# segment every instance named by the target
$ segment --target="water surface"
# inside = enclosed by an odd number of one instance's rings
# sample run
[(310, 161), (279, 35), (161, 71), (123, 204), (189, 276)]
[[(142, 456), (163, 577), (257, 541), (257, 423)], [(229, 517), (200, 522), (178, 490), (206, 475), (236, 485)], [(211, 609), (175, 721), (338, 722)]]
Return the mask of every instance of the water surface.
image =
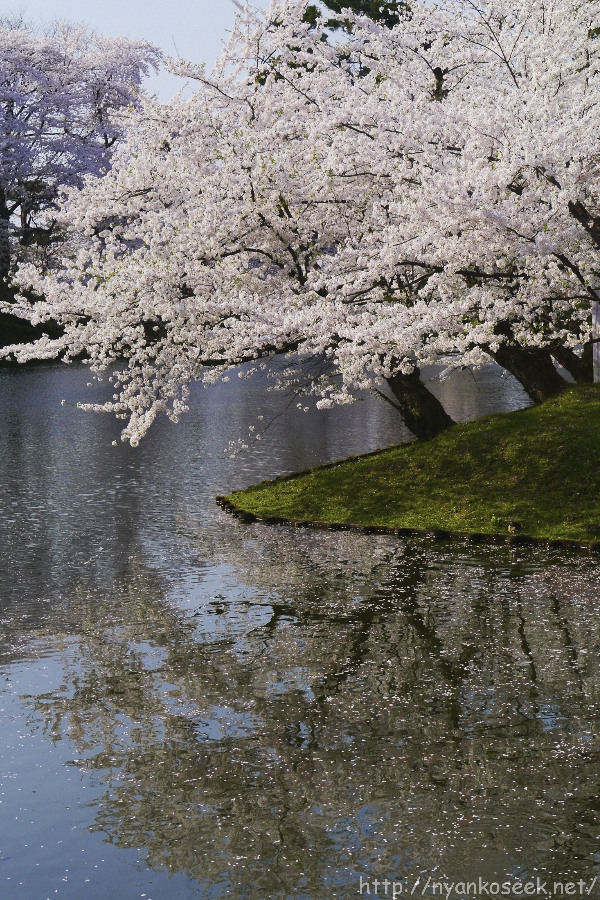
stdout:
[[(78, 366), (0, 371), (0, 898), (31, 900), (50, 898), (211, 898), (327, 900), (375, 895), (374, 879), (387, 880), (408, 895), (432, 896), (434, 879), (461, 882), (547, 878), (547, 888), (584, 878), (586, 896), (600, 897), (600, 741), (598, 562), (590, 557), (534, 549), (522, 550), (242, 525), (214, 506), (214, 495), (284, 472), (406, 439), (390, 407), (372, 398), (340, 411), (301, 414), (261, 382), (239, 380), (193, 393), (192, 412), (177, 426), (161, 421), (137, 449), (112, 444), (120, 429), (110, 417), (81, 413), (71, 404), (86, 392), (87, 370)], [(463, 419), (526, 402), (514, 384), (491, 368), (476, 375), (461, 371), (437, 388), (454, 416)], [(277, 417), (265, 436), (233, 460), (228, 443)]]

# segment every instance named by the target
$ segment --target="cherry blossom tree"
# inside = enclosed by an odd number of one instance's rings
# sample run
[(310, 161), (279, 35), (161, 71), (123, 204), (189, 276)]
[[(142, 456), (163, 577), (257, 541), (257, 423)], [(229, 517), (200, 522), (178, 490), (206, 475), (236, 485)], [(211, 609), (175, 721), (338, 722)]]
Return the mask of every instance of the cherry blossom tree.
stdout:
[(65, 334), (11, 350), (18, 359), (87, 356), (96, 372), (117, 365), (114, 399), (103, 406), (128, 420), (122, 436), (136, 443), (160, 410), (175, 418), (186, 408), (189, 380), (222, 377), (241, 364), (284, 355), (293, 377), (297, 363), (315, 362), (308, 387), (322, 406), (351, 400), (357, 390), (387, 383), (399, 412), (418, 437), (429, 438), (453, 422), (419, 378), (420, 367), (433, 361), (475, 366), (493, 358), (515, 374), (535, 401), (563, 388), (552, 355), (581, 380), (589, 378), (591, 319), (599, 268), (598, 123), (599, 3), (558, 0), (538, 8), (522, 0), (447, 0), (402, 8), (396, 24), (347, 11), (344, 44), (321, 39), (329, 19), (306, 16), (306, 2), (278, 0), (265, 17), (244, 6), (224, 56), (212, 74), (184, 65), (178, 71), (198, 81), (194, 97), (162, 105), (146, 101), (142, 114), (130, 113), (128, 137), (103, 179), (88, 177), (82, 190), (72, 190), (58, 220), (70, 235), (50, 273), (25, 265), (19, 275), (21, 286), (41, 299), (34, 303), (22, 298), (13, 310), (31, 321), (57, 320)]
[[(551, 91), (552, 77), (558, 82), (559, 103), (568, 103), (568, 90), (588, 94), (584, 103), (590, 103), (596, 71), (597, 48), (592, 48), (589, 43), (599, 37), (597, 9), (589, 5), (579, 22), (584, 48), (579, 48), (585, 76), (578, 85), (571, 76), (569, 85), (561, 83), (563, 72), (568, 69), (568, 56), (561, 56), (572, 37), (565, 33), (565, 25), (569, 28), (571, 11), (568, 3), (563, 9), (555, 5), (542, 9), (538, 18), (500, 4), (461, 3), (459, 16), (455, 7), (445, 4), (452, 20), (444, 34), (444, 42), (455, 50), (457, 37), (460, 43), (473, 42), (483, 53), (453, 62), (449, 58), (446, 69), (438, 64), (447, 54), (439, 55), (439, 49), (427, 38), (420, 47), (418, 29), (413, 28), (411, 9), (399, 0), (381, 5), (365, 0), (355, 0), (347, 5), (353, 13), (361, 13), (387, 25), (404, 21), (410, 38), (404, 48), (416, 52), (435, 80), (430, 96), (437, 101), (446, 101), (452, 88), (452, 101), (456, 99), (458, 86), (473, 89), (474, 85), (452, 85), (452, 65), (457, 65), (462, 83), (468, 64), (489, 72), (490, 62), (500, 63), (500, 79), (488, 79), (474, 86), (482, 94), (485, 87), (490, 110), (501, 91), (502, 81), (509, 75), (509, 88), (516, 87), (517, 125), (527, 113), (526, 92), (530, 104), (544, 112), (543, 121), (535, 123), (531, 115), (529, 128), (541, 138), (548, 130), (550, 103), (537, 81), (536, 62), (531, 50), (539, 52), (543, 44), (551, 45), (550, 55), (555, 67), (547, 82)], [(562, 388), (563, 383), (551, 364), (552, 355), (576, 381), (592, 381), (592, 341), (585, 342), (581, 356), (576, 354), (560, 339), (543, 348), (529, 345), (527, 351), (516, 340), (509, 320), (498, 322), (498, 333), (509, 338), (493, 351), (494, 357), (523, 383), (533, 399), (538, 400)], [(327, 19), (328, 28), (345, 27), (352, 31), (356, 23), (355, 17)], [(524, 187), (524, 171), (515, 166), (516, 177), (507, 181), (512, 192), (521, 192)], [(567, 107), (566, 132), (572, 133), (579, 128), (576, 110)], [(321, 0), (321, 6), (340, 14), (341, 7), (337, 0)], [(577, 204), (572, 202), (568, 212), (585, 225)], [(469, 34), (457, 33), (456, 26), (466, 18)], [(525, 65), (516, 82), (513, 68), (515, 60)], [(450, 158), (440, 157), (443, 181)], [(462, 148), (461, 160), (470, 166), (474, 160)], [(317, 8), (309, 7), (311, 13), (307, 18), (314, 24), (317, 19)], [(533, 22), (533, 33), (529, 42), (521, 39)], [(593, 293), (587, 283), (585, 304), (586, 308)], [(465, 126), (473, 130), (478, 124), (463, 119)], [(588, 120), (593, 125), (595, 110), (592, 106)], [(384, 51), (384, 59), (394, 48), (388, 44)], [(537, 177), (541, 174), (539, 167), (529, 165)], [(598, 317), (598, 304), (592, 299), (596, 321)], [(592, 142), (591, 157), (598, 153)], [(557, 162), (570, 164), (567, 157)], [(593, 240), (593, 229), (588, 228), (588, 234)], [(550, 138), (548, 146), (557, 149)], [(498, 145), (506, 141), (505, 133)], [(596, 322), (596, 338), (600, 336)], [(524, 136), (518, 133), (517, 142)], [(480, 202), (480, 210), (487, 208)]]
[(44, 245), (54, 236), (56, 227), (54, 212), (59, 191), (74, 186), (81, 187), (86, 174), (100, 175), (108, 170), (114, 145), (123, 137), (123, 126), (118, 113), (132, 105), (139, 105), (141, 79), (159, 64), (160, 53), (147, 42), (124, 38), (110, 39), (91, 33), (81, 26), (58, 24), (47, 34), (36, 34), (20, 20), (4, 21), (0, 22), (0, 277), (5, 285), (15, 261), (36, 251), (41, 258)]

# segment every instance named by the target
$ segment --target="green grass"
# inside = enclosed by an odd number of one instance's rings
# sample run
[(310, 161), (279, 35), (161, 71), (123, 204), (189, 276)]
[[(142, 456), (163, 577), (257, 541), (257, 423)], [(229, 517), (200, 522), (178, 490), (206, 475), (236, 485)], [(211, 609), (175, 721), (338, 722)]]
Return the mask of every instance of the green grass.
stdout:
[(271, 482), (232, 493), (227, 499), (240, 509), (261, 517), (278, 517), (305, 521), (416, 529), (437, 529), (458, 532), (506, 535), (510, 519), (522, 524), (522, 534), (535, 538), (585, 541), (600, 540), (588, 526), (600, 523), (600, 384), (570, 388), (557, 397), (540, 405), (455, 426), (429, 442), (413, 442)]

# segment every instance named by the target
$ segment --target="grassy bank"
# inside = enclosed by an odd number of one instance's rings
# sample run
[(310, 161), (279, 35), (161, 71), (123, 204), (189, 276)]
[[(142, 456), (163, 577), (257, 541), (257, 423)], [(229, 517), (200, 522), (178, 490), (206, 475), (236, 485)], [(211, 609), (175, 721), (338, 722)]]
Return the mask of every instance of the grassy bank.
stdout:
[(511, 520), (520, 524), (520, 535), (551, 540), (600, 541), (600, 385), (570, 388), (545, 404), (456, 426), (429, 442), (405, 444), (372, 454), (238, 491), (224, 498), (238, 509), (265, 518), (431, 530), (506, 536)]

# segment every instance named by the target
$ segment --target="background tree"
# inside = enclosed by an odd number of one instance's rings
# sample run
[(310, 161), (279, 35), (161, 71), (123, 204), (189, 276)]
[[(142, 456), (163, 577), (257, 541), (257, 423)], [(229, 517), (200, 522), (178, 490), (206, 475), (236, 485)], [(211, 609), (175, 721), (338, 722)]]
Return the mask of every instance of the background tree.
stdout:
[(114, 146), (123, 136), (123, 124), (118, 114), (132, 105), (139, 105), (141, 80), (159, 63), (160, 53), (147, 42), (124, 38), (108, 39), (80, 27), (61, 23), (45, 34), (36, 34), (19, 19), (0, 23), (0, 280), (6, 297), (8, 278), (17, 260), (35, 257), (43, 264), (44, 248), (56, 235), (56, 221), (53, 214), (60, 191), (73, 186), (81, 187), (87, 175), (99, 176), (108, 170)]

